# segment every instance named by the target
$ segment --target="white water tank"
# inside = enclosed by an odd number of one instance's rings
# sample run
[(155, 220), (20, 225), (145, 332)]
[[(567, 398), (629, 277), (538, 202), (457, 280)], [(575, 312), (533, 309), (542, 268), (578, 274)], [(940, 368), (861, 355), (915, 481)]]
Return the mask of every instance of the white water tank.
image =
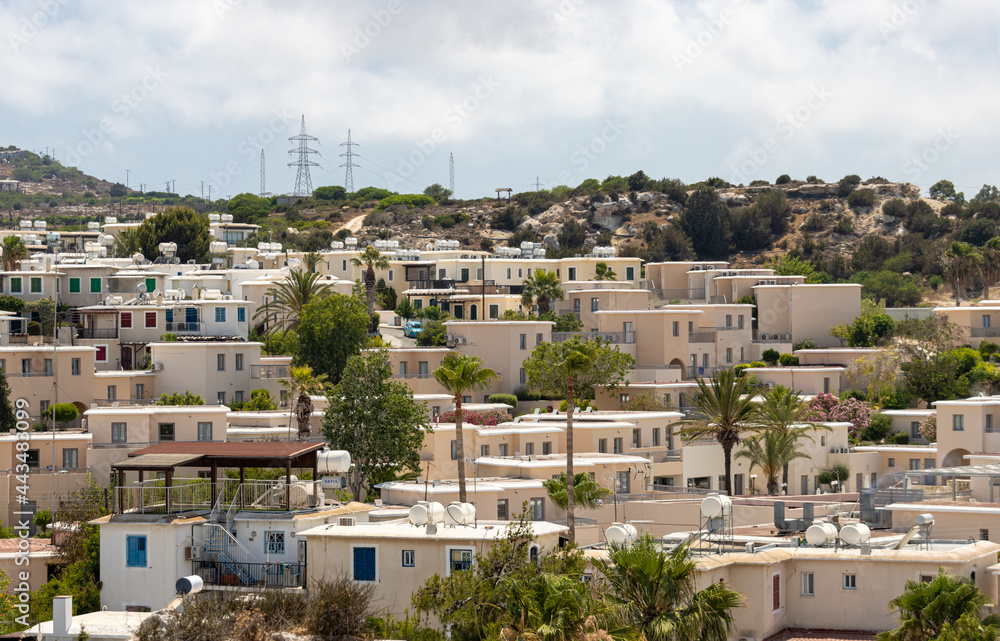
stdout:
[(732, 512), (732, 501), (727, 495), (710, 495), (703, 500), (701, 504), (701, 514), (709, 518), (722, 516), (723, 514)]
[(23, 219), (19, 221), (19, 227), (22, 229), (31, 229), (32, 227), (32, 221)]
[(317, 453), (317, 465), (319, 474), (344, 474), (348, 472), (351, 464), (351, 458), (349, 452), (342, 450), (328, 450)]
[(117, 224), (118, 222), (117, 218), (113, 216), (106, 216), (104, 220), (105, 225), (106, 224)]
[(930, 525), (934, 524), (935, 520), (934, 514), (926, 513), (924, 514), (920, 514), (915, 517), (915, 524), (919, 526), (923, 526)]
[(96, 222), (91, 221), (93, 222), (88, 222), (88, 230), (91, 231), (96, 231), (100, 229), (100, 223)]
[(453, 526), (471, 524), (475, 519), (475, 509), (474, 505), (470, 503), (453, 502), (445, 509), (444, 516), (445, 523)]
[(836, 526), (833, 523), (827, 522), (815, 523), (808, 528), (805, 533), (805, 537), (808, 544), (814, 546), (820, 546), (832, 544), (836, 541), (838, 533)]
[(214, 254), (219, 254), (226, 253), (228, 249), (228, 244), (225, 242), (218, 241), (210, 243), (210, 252)]
[(849, 545), (855, 546), (859, 546), (864, 543), (868, 543), (870, 539), (870, 530), (868, 526), (863, 523), (853, 523), (842, 528), (840, 532), (840, 537), (843, 542)]
[(204, 586), (203, 580), (200, 576), (194, 575), (179, 578), (175, 584), (176, 593), (184, 595), (200, 593)]
[(630, 543), (637, 538), (637, 530), (633, 525), (620, 523), (615, 522), (605, 532), (606, 542), (621, 545)]
[(219, 222), (221, 219), (221, 215), (217, 213), (210, 213), (208, 216), (209, 221), (212, 222)]
[(221, 217), (221, 222), (226, 223), (232, 223), (234, 219), (232, 214), (222, 214)]
[(141, 263), (145, 258), (143, 254), (139, 252), (137, 252), (132, 255), (132, 260), (137, 263)]
[(408, 520), (415, 525), (423, 525), (429, 523), (435, 523), (439, 522), (443, 519), (445, 511), (443, 505), (438, 502), (419, 501), (417, 504), (410, 508), (408, 515)]

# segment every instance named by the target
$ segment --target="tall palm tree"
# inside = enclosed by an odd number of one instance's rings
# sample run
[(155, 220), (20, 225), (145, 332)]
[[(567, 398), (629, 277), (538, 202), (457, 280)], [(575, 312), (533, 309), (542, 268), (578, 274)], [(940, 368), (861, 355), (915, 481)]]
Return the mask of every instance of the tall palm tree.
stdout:
[(323, 259), (321, 254), (317, 252), (309, 252), (304, 256), (303, 261), (304, 265), (307, 271), (315, 273), (318, 266), (322, 261)]
[(810, 458), (797, 449), (800, 436), (797, 432), (803, 432), (804, 428), (791, 428), (784, 429), (769, 429), (758, 435), (744, 440), (742, 449), (736, 453), (736, 458), (744, 458), (749, 460), (751, 469), (758, 467), (766, 479), (768, 495), (775, 496), (779, 494), (778, 478), (787, 467), (790, 461), (801, 458)]
[(955, 241), (947, 251), (945, 255), (944, 275), (952, 289), (956, 304), (960, 305), (965, 291), (970, 290), (976, 279), (981, 274), (982, 260), (975, 247), (963, 242)]
[(28, 251), (27, 247), (20, 236), (9, 235), (3, 239), (2, 248), (2, 267), (3, 271), (18, 271), (20, 263), (28, 257)]
[(617, 274), (606, 262), (601, 261), (596, 264), (595, 269), (596, 274), (595, 278), (599, 281), (606, 280), (613, 281), (617, 279)]
[(697, 590), (696, 571), (697, 563), (691, 556), (688, 546), (682, 545), (670, 553), (664, 552), (660, 544), (647, 534), (631, 544), (609, 544), (609, 561), (596, 561), (610, 588), (608, 600), (623, 612), (645, 641), (669, 641), (695, 639), (710, 641), (726, 641), (732, 628), (734, 619), (732, 610), (744, 605), (743, 596), (721, 582), (714, 583), (702, 590)]
[(533, 304), (537, 304), (539, 316), (549, 312), (551, 301), (564, 299), (564, 292), (560, 285), (560, 281), (557, 275), (553, 272), (537, 268), (533, 274), (524, 280), (521, 299), (523, 304), (530, 308)]
[(462, 407), (462, 400), (466, 392), (473, 392), (488, 388), (494, 383), (500, 380), (500, 375), (490, 368), (485, 367), (482, 359), (478, 356), (464, 355), (458, 352), (449, 352), (443, 360), (442, 365), (433, 372), (435, 379), (445, 390), (452, 394), (455, 404), (456, 449), (458, 457), (459, 500), (464, 503), (467, 497), (465, 472), (463, 426), (464, 413)]
[(503, 641), (585, 641), (600, 639), (635, 639), (637, 635), (634, 629), (604, 630), (601, 619), (610, 609), (608, 605), (594, 599), (590, 588), (576, 576), (540, 573), (523, 580), (504, 579), (497, 585), (502, 598), (498, 600), (505, 604), (507, 624), (502, 628), (499, 637)]
[(123, 228), (115, 238), (113, 249), (115, 256), (120, 257), (129, 257), (140, 251), (140, 246), (138, 228)]
[(1000, 616), (994, 613), (984, 618), (980, 616), (982, 608), (990, 602), (989, 597), (980, 590), (973, 581), (967, 578), (949, 575), (942, 567), (935, 578), (929, 582), (907, 580), (904, 592), (889, 603), (890, 610), (899, 610), (899, 626), (895, 629), (880, 633), (877, 637), (879, 641), (924, 641), (937, 638), (946, 627), (953, 627), (960, 622), (979, 623), (990, 628), (988, 638), (996, 639), (1000, 629)]
[[(760, 406), (760, 421), (766, 429), (785, 431), (793, 426), (802, 424), (806, 408), (799, 395), (799, 391), (777, 385), (763, 396), (763, 401)], [(808, 428), (797, 429), (793, 432), (796, 442), (804, 438), (813, 439), (810, 433), (821, 430), (830, 431), (829, 427), (810, 423)], [(783, 487), (788, 488), (788, 466), (787, 462), (783, 465), (782, 478)]]
[(363, 267), (365, 271), (363, 281), (365, 286), (368, 311), (370, 321), (369, 328), (369, 333), (375, 333), (376, 329), (374, 316), (376, 277), (375, 270), (389, 270), (389, 259), (373, 246), (369, 245), (355, 257), (351, 258), (351, 264), (357, 267)]
[(990, 239), (987, 243), (980, 248), (980, 254), (982, 261), (983, 285), (983, 293), (985, 298), (990, 298), (990, 288), (1000, 280), (1000, 239), (995, 237)]
[(289, 371), (289, 378), (280, 381), (289, 391), (291, 396), (294, 397), (293, 412), (297, 422), (299, 440), (303, 440), (309, 436), (310, 432), (309, 422), (313, 411), (313, 405), (311, 399), (311, 395), (323, 393), (327, 386), (327, 374), (315, 375), (311, 367), (307, 366), (290, 366)]
[[(611, 490), (601, 486), (586, 473), (576, 473), (574, 480), (574, 504), (584, 509), (595, 509), (602, 504), (602, 500), (612, 494)], [(568, 499), (567, 476), (566, 472), (561, 472), (559, 477), (544, 480), (543, 485), (546, 489), (549, 497), (555, 505), (561, 509), (567, 509)]]
[(680, 434), (690, 440), (706, 437), (714, 438), (722, 447), (724, 456), (726, 492), (732, 496), (732, 478), (731, 474), (732, 450), (740, 441), (742, 432), (760, 432), (765, 428), (755, 423), (760, 408), (753, 402), (747, 378), (737, 376), (732, 369), (718, 370), (708, 382), (702, 378), (695, 378), (700, 390), (692, 402), (701, 419), (684, 421), (688, 426), (680, 430)]
[(330, 293), (332, 285), (320, 282), (321, 275), (301, 270), (292, 270), (282, 282), (268, 290), (267, 295), (270, 299), (259, 308), (254, 315), (254, 319), (265, 323), (265, 331), (268, 336), (276, 331), (292, 330), (297, 329), (303, 308), (315, 298), (320, 298)]

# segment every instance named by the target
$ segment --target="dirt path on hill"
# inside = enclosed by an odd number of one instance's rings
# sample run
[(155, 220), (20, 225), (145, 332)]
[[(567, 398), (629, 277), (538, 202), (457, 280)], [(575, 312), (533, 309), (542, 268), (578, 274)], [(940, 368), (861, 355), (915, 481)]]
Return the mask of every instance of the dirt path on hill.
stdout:
[(343, 229), (346, 229), (352, 233), (357, 233), (362, 228), (365, 214), (363, 214), (353, 218), (333, 231), (334, 234)]

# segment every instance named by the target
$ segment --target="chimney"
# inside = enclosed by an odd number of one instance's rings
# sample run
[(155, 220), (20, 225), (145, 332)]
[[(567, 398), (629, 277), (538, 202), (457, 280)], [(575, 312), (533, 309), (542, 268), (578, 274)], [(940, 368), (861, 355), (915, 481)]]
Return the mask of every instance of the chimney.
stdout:
[(52, 610), (53, 614), (53, 635), (57, 638), (65, 638), (69, 636), (69, 632), (72, 622), (72, 596), (56, 596), (53, 600)]

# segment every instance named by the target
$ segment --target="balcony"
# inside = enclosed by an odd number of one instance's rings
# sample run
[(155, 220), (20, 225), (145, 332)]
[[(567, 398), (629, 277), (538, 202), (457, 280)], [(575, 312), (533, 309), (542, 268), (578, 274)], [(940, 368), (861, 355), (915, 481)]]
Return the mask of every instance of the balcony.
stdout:
[(683, 450), (657, 450), (655, 451), (646, 452), (649, 456), (651, 463), (656, 464), (679, 462), (682, 462), (682, 454)]
[(717, 334), (716, 331), (696, 331), (688, 333), (689, 343), (715, 343)]
[(450, 279), (442, 279), (440, 280), (408, 280), (407, 283), (410, 290), (454, 290), (456, 287), (457, 281)]
[(270, 588), (305, 588), (306, 563), (260, 563), (231, 561), (225, 558), (218, 558), (214, 560), (192, 560), (193, 572), (201, 578), (206, 585)]
[(116, 327), (106, 328), (81, 327), (76, 329), (76, 335), (78, 339), (114, 339), (118, 338), (118, 330)]
[(651, 296), (654, 300), (661, 301), (702, 301), (706, 300), (706, 295), (703, 288), (695, 288), (693, 289), (651, 289)]
[(121, 514), (176, 514), (197, 511), (208, 511), (213, 509), (213, 495), (224, 504), (237, 506), (241, 510), (280, 512), (317, 507), (323, 496), (318, 481), (296, 481), (288, 485), (281, 481), (248, 481), (242, 484), (236, 479), (217, 481), (214, 488), (211, 481), (201, 479), (175, 478), (171, 487), (166, 487), (164, 480), (156, 479), (114, 488), (114, 512)]
[(552, 342), (561, 342), (569, 340), (574, 337), (578, 337), (584, 340), (588, 340), (599, 339), (605, 342), (615, 344), (634, 344), (636, 341), (636, 332), (631, 331), (625, 332), (552, 332)]
[(995, 338), (1000, 337), (1000, 327), (971, 327), (971, 338)]
[(197, 322), (166, 322), (166, 332), (173, 332), (200, 333), (203, 328), (203, 323)]
[(251, 379), (289, 379), (289, 369), (287, 365), (250, 365)]
[(5, 376), (9, 378), (12, 377), (52, 377), (54, 373), (50, 370), (42, 370), (44, 371), (32, 372), (31, 371), (27, 372), (22, 371), (20, 372), (15, 371), (9, 372), (5, 372)]

